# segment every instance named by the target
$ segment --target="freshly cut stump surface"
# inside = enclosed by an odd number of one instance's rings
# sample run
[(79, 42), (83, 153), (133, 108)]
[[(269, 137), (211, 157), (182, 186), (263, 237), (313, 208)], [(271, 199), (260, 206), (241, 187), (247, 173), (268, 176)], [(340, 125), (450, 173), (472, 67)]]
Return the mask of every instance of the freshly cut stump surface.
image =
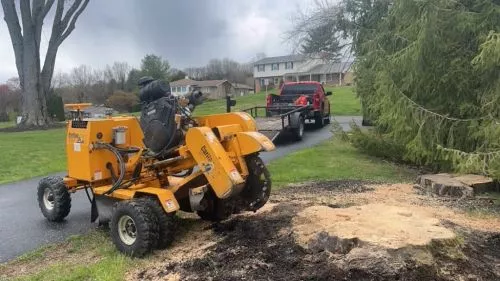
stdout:
[(428, 244), (434, 239), (452, 239), (456, 237), (454, 232), (442, 226), (437, 218), (424, 210), (415, 208), (409, 208), (378, 204), (370, 204), (361, 206), (355, 206), (343, 209), (324, 206), (311, 206), (298, 213), (297, 217), (293, 221), (294, 230), (300, 243), (306, 245), (313, 241), (319, 233), (325, 232), (331, 236), (335, 236), (341, 239), (349, 239), (356, 238), (363, 242), (367, 242), (390, 249), (396, 249), (411, 245), (419, 246)]

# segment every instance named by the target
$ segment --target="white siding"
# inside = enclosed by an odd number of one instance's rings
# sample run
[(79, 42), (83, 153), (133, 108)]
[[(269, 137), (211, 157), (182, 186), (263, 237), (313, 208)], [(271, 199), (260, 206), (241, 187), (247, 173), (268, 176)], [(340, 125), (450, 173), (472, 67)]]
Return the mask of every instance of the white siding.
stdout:
[(188, 85), (189, 86), (183, 86), (171, 87), (171, 92), (174, 96), (178, 96), (185, 95), (191, 92), (190, 88), (192, 87)]
[(279, 70), (272, 70), (272, 64), (265, 64), (265, 70), (259, 72), (258, 69), (258, 65), (254, 65), (254, 78), (282, 76), (287, 73), (291, 73), (295, 72), (302, 67), (303, 62), (299, 61), (295, 61), (294, 63), (293, 61), (293, 69), (285, 69), (286, 63), (284, 62), (279, 63)]

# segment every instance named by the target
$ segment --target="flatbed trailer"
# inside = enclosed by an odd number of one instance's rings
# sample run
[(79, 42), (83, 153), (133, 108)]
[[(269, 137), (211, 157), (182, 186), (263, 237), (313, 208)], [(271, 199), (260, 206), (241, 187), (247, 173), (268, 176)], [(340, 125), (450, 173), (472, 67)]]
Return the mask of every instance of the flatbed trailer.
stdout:
[(259, 131), (273, 141), (279, 136), (286, 134), (296, 140), (301, 140), (303, 136), (306, 116), (313, 108), (311, 105), (298, 105), (300, 106), (290, 105), (285, 106), (282, 105), (278, 106), (257, 106), (242, 110), (245, 112), (249, 113), (256, 121)]

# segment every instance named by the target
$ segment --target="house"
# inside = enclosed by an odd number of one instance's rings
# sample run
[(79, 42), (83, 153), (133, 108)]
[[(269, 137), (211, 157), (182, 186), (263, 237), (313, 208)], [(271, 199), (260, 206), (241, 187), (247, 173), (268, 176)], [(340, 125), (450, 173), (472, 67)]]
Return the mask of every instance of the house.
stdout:
[(254, 91), (253, 87), (251, 87), (245, 84), (237, 83), (232, 83), (234, 90), (234, 94), (237, 96), (243, 96), (254, 92), (253, 89)]
[(319, 58), (296, 54), (298, 55), (292, 55), (264, 58), (254, 63), (254, 79), (255, 91), (262, 91), (266, 86), (271, 87), (278, 86), (283, 81), (315, 81), (330, 85), (346, 85), (352, 83), (353, 77), (351, 69), (353, 63), (348, 61), (344, 62), (328, 63)]
[(193, 89), (197, 89), (201, 91), (207, 98), (214, 99), (222, 98), (233, 92), (233, 85), (226, 80), (208, 80), (200, 81), (192, 80), (186, 77), (187, 78), (171, 82), (170, 81), (170, 85), (172, 94), (176, 96), (185, 95), (193, 91)]
[[(112, 108), (106, 107), (102, 105), (94, 105), (86, 108), (82, 110), (82, 117), (85, 118), (104, 118), (109, 115), (114, 115), (118, 114), (118, 111), (117, 111)], [(65, 114), (67, 119), (71, 119), (72, 117), (71, 111), (65, 109)]]

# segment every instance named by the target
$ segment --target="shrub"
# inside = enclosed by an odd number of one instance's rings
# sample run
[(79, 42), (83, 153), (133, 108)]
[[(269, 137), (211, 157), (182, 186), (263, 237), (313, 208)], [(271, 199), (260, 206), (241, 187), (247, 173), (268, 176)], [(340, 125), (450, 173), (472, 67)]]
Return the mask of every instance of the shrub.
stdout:
[(105, 105), (121, 112), (131, 112), (137, 107), (138, 103), (138, 96), (133, 93), (126, 92), (122, 91), (115, 91), (107, 100)]

